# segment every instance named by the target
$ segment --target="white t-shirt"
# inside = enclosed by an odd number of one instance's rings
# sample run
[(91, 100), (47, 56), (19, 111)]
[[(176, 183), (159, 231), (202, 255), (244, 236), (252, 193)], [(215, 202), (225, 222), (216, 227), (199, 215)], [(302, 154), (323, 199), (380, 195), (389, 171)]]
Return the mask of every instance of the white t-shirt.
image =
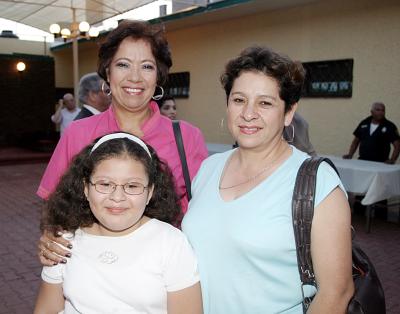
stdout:
[(64, 133), (63, 132), (68, 125), (72, 122), (79, 113), (81, 109), (79, 108), (77, 108), (73, 111), (72, 112), (68, 110), (65, 108), (64, 107), (61, 111), (61, 120), (59, 121), (55, 121), (54, 118), (54, 114), (51, 118), (51, 120), (55, 123), (60, 123), (60, 135)]
[(84, 107), (88, 110), (94, 115), (101, 113), (99, 110), (89, 105), (85, 104), (83, 104), (83, 108)]
[(94, 314), (105, 313), (138, 313), (167, 314), (167, 292), (177, 291), (191, 286), (199, 281), (197, 262), (191, 247), (186, 238), (181, 231), (168, 224), (154, 219), (152, 219), (128, 235), (119, 237), (93, 236), (78, 229), (72, 242), (73, 246), (72, 256), (66, 264), (61, 264), (51, 267), (43, 267), (42, 279), (49, 283), (63, 283), (63, 288), (65, 299), (65, 314), (76, 313)]
[(379, 124), (375, 124), (371, 122), (370, 127), (370, 135), (372, 135), (374, 131), (378, 128)]

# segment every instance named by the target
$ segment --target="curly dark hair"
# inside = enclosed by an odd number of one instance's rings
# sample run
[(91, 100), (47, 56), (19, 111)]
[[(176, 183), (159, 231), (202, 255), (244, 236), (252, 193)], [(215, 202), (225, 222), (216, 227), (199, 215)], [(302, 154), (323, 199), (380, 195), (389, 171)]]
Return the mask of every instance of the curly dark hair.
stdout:
[(234, 81), (238, 78), (242, 72), (252, 71), (261, 72), (270, 77), (274, 78), (278, 84), (280, 97), (285, 103), (285, 112), (288, 112), (296, 102), (300, 99), (305, 77), (305, 70), (300, 61), (293, 61), (285, 55), (277, 53), (266, 47), (256, 46), (252, 46), (242, 51), (239, 56), (229, 61), (225, 68), (225, 72), (221, 75), (220, 79), (228, 100)]
[(120, 23), (117, 28), (111, 31), (100, 46), (98, 56), (98, 73), (107, 83), (107, 70), (122, 41), (126, 38), (132, 38), (137, 40), (141, 39), (149, 43), (157, 65), (157, 84), (162, 86), (167, 80), (169, 69), (172, 65), (172, 61), (168, 43), (164, 35), (163, 29), (158, 25), (150, 24), (144, 21), (133, 21), (125, 20)]
[(100, 162), (112, 158), (117, 158), (122, 156), (126, 156), (142, 163), (149, 178), (149, 186), (154, 186), (153, 194), (151, 199), (145, 210), (144, 215), (172, 224), (176, 224), (178, 216), (181, 210), (177, 194), (175, 192), (174, 180), (168, 166), (159, 159), (153, 148), (148, 147), (152, 157), (150, 158), (146, 151), (138, 144), (131, 140), (126, 138), (119, 138), (106, 141), (99, 146), (91, 153), (91, 150), (96, 141), (85, 148), (75, 157), (66, 173), (62, 177), (54, 192), (50, 196), (45, 208), (41, 223), (41, 229), (51, 231), (55, 236), (58, 231), (65, 230), (73, 232), (80, 227), (86, 227), (90, 226), (97, 221), (90, 208), (84, 192), (85, 183), (88, 183), (95, 168)]

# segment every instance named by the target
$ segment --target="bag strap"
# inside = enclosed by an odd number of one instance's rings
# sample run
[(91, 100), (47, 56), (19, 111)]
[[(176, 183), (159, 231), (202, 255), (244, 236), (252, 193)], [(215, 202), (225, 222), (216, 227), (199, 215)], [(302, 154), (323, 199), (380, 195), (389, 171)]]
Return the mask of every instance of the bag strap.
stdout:
[(175, 139), (181, 163), (183, 175), (185, 183), (187, 194), (188, 200), (190, 200), (192, 196), (191, 195), (191, 183), (187, 162), (186, 157), (182, 135), (180, 125), (180, 121), (178, 120), (173, 120), (172, 122)]
[(314, 273), (311, 256), (311, 229), (314, 210), (317, 171), (320, 164), (324, 161), (326, 162), (339, 174), (334, 164), (330, 159), (321, 157), (312, 157), (305, 160), (300, 167), (297, 175), (293, 193), (292, 206), (293, 225), (299, 273), (302, 282), (303, 304), (303, 308), (306, 310), (311, 302), (311, 298), (305, 298), (303, 288), (304, 285), (312, 285), (316, 287), (316, 283)]

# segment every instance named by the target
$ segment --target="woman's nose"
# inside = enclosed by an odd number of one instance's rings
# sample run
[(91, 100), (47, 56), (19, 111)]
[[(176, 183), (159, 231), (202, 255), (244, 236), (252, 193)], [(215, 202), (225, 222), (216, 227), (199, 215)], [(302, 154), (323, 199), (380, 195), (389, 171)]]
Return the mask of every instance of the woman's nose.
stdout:
[(243, 118), (247, 121), (249, 121), (258, 117), (258, 113), (256, 110), (255, 106), (252, 104), (248, 104), (244, 106), (242, 113)]
[(132, 67), (130, 72), (129, 79), (132, 81), (136, 82), (141, 80), (141, 74), (140, 70), (136, 67)]

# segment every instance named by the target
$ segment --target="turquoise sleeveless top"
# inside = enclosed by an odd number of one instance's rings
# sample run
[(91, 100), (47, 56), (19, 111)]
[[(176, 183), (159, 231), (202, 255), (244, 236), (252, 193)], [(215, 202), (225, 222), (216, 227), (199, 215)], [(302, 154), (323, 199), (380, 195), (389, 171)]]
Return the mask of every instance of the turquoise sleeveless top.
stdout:
[[(219, 194), (219, 182), (226, 162), (234, 150), (213, 155), (204, 161), (193, 183), (193, 196), (182, 224), (182, 229), (192, 245), (198, 259), (205, 314), (232, 314), (303, 313), (301, 304), (302, 300), (301, 285), (298, 272), (291, 209), (292, 195), (297, 172), (302, 162), (309, 156), (293, 147), (292, 155), (273, 173), (251, 191), (232, 201), (224, 201)], [(322, 163), (317, 174), (316, 207), (337, 185), (344, 189), (334, 170), (328, 164)], [(306, 294), (312, 296), (315, 292), (313, 287), (307, 287)]]

